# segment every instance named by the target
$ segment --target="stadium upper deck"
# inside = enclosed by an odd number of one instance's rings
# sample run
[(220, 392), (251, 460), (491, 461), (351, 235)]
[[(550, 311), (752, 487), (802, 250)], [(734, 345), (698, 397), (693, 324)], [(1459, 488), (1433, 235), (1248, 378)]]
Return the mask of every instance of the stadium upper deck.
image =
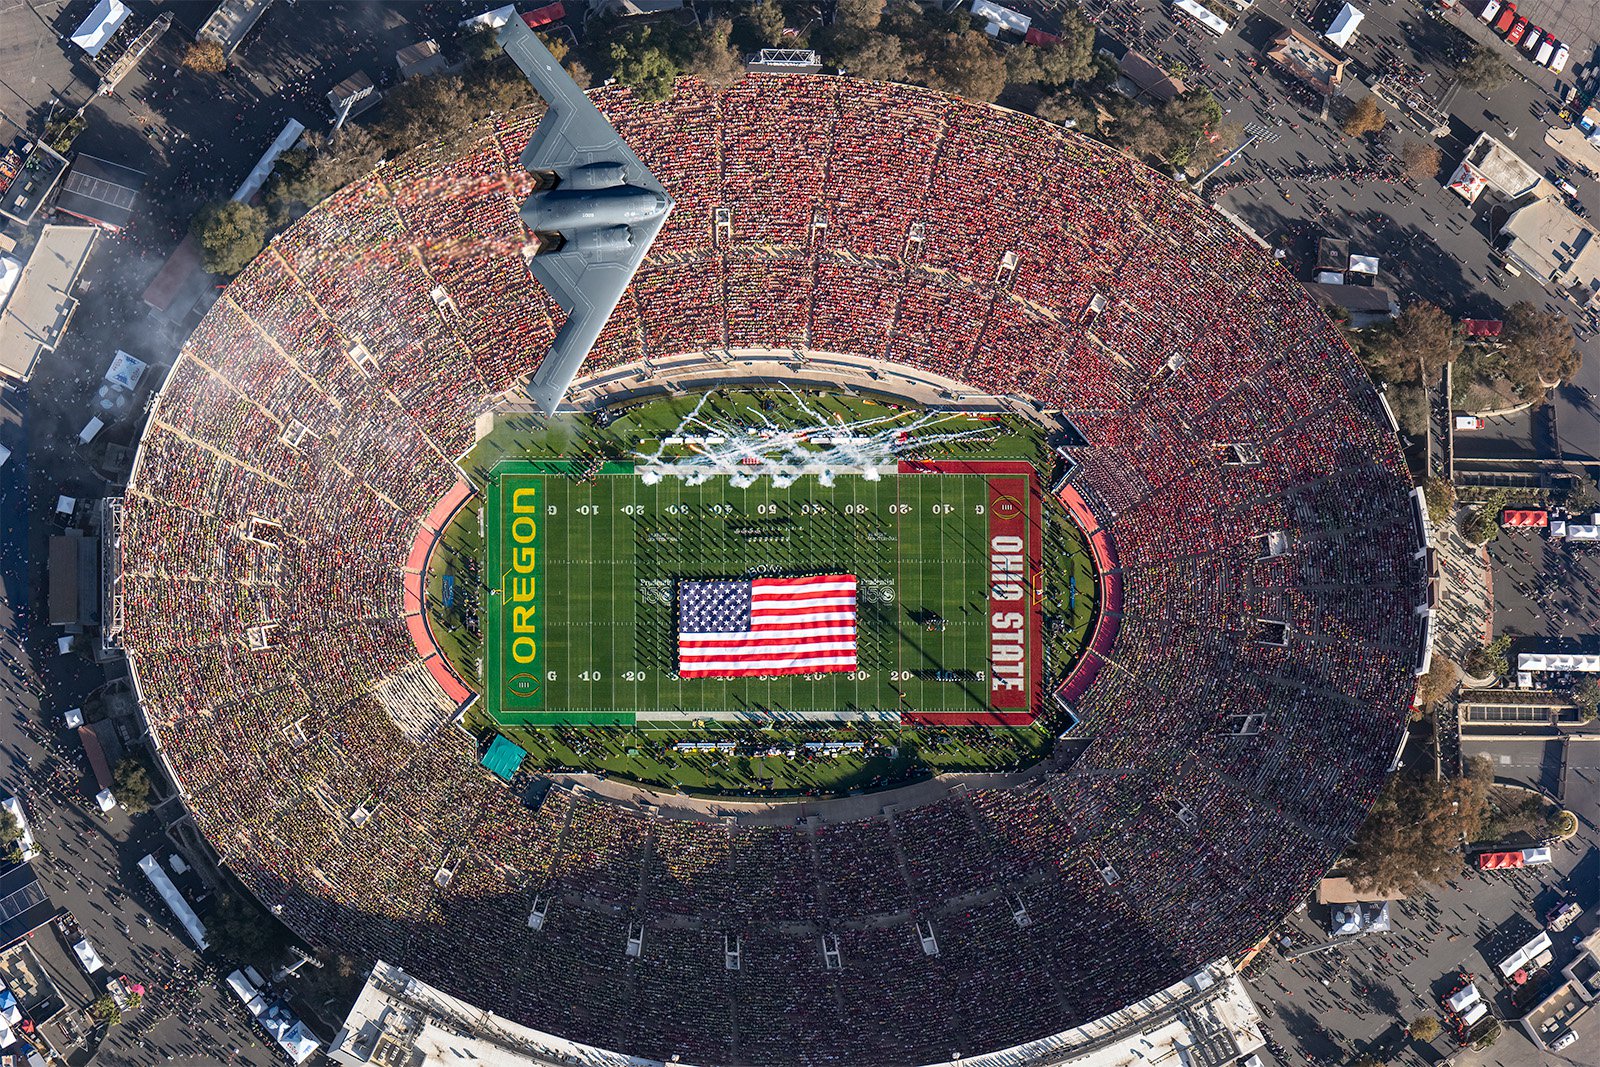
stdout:
[(243, 881), (305, 937), (403, 966), (498, 1013), (599, 1045), (698, 1063), (900, 1063), (1006, 1046), (1092, 1018), (1249, 944), (1298, 901), (1335, 856), (1376, 795), (1409, 705), (1423, 594), (1401, 457), (1372, 387), (1338, 334), (1287, 273), (1179, 187), (1108, 149), (1030, 118), (919, 89), (818, 77), (753, 76), (724, 92), (686, 83), (668, 104), (640, 105), (616, 89), (596, 98), (679, 203), (593, 358), (591, 370), (677, 353), (753, 346), (863, 353), (1065, 408), (1086, 437), (1072, 484), (1115, 547), (1121, 614), (1114, 644), (1087, 654), (1107, 664), (1074, 700), (1087, 749), (1074, 766), (1011, 791), (972, 791), (858, 822), (772, 827), (671, 821), (555, 789), (534, 807), (485, 774), (407, 634), (401, 572), (420, 521), (453, 484), (476, 417), (533, 367), (553, 333), (551, 304), (528, 278), (515, 211), (527, 180), (515, 163), (535, 116), (518, 112), (387, 164), (306, 215), (233, 283), (185, 347), (146, 430), (124, 512), (125, 638), (152, 729), (202, 828)]

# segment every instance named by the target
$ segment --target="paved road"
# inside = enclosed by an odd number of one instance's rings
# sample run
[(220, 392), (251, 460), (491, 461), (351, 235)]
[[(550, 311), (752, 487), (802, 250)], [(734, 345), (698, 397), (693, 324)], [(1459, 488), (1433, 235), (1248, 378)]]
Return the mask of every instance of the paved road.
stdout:
[[(108, 820), (89, 810), (94, 784), (79, 740), (64, 729), (61, 714), (69, 706), (93, 706), (94, 692), (106, 683), (108, 673), (83, 654), (56, 655), (53, 630), (43, 621), (45, 538), (56, 529), (51, 517), (56, 496), (63, 489), (90, 499), (105, 490), (100, 481), (75, 437), (90, 395), (127, 311), (117, 297), (118, 248), (114, 243), (98, 250), (89, 274), (102, 298), (87, 305), (64, 346), (44, 361), (27, 394), (12, 391), (0, 398), (0, 439), (16, 450), (0, 477), (0, 649), (21, 666), (0, 673), (0, 787), (23, 798), (44, 854), (33, 865), (57, 906), (71, 913), (111, 967), (148, 987), (148, 999), (99, 1048), (97, 1063), (214, 1065), (226, 1062), (268, 1064), (277, 1056), (261, 1044), (265, 1039), (183, 938), (181, 930), (136, 866), (139, 858), (168, 845), (153, 814), (133, 819), (119, 810)], [(57, 935), (48, 929), (35, 935), (35, 943), (54, 942), (46, 963), (74, 1014), (93, 990), (72, 964), (52, 967), (49, 962), (72, 959)]]

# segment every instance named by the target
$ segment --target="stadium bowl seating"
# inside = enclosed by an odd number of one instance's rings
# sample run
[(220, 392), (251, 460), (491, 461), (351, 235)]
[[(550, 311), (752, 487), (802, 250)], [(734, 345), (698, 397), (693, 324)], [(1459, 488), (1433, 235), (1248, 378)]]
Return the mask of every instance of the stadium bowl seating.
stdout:
[[(1410, 702), (1424, 578), (1414, 560), (1405, 467), (1374, 390), (1340, 335), (1283, 268), (1178, 185), (1105, 147), (1032, 118), (914, 88), (837, 78), (756, 75), (725, 91), (685, 82), (670, 102), (648, 105), (610, 88), (595, 97), (675, 195), (678, 207), (591, 359), (591, 372), (651, 358), (730, 347), (814, 348), (906, 364), (1065, 409), (1089, 442), (1073, 482), (1116, 547), (1122, 596), (1115, 642), (1076, 707), (1088, 748), (1073, 765), (1010, 790), (973, 790), (864, 820), (774, 827), (670, 820), (558, 788), (530, 807), (485, 772), (405, 629), (401, 574), (421, 520), (452, 487), (475, 420), (534, 368), (561, 315), (526, 272), (516, 206), (528, 187), (516, 164), (537, 115), (511, 113), (395, 160), (314, 208), (233, 281), (183, 348), (145, 431), (125, 504), (122, 587), (126, 644), (152, 731), (204, 834), (249, 888), (310, 942), (389, 961), (497, 1013), (554, 1033), (639, 1055), (714, 1064), (908, 1063), (1005, 1047), (1089, 1020), (1254, 943), (1303, 896), (1345, 844), (1376, 796)], [(1258, 559), (1267, 531), (1288, 534), (1285, 556)], [(1284, 643), (1262, 641), (1262, 619), (1287, 624)], [(925, 954), (916, 922), (931, 924), (940, 953)], [(527, 922), (536, 897), (550, 904), (542, 931)], [(837, 937), (839, 968), (828, 967), (822, 938)], [(644, 933), (640, 958), (625, 955), (630, 929)], [(1229, 444), (1260, 459), (1231, 464)]]

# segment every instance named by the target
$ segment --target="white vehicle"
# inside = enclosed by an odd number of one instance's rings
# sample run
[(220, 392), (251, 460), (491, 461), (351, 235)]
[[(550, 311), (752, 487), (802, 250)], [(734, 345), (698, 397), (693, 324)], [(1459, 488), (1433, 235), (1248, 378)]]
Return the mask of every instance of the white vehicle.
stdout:
[(1488, 23), (1492, 22), (1495, 17), (1499, 12), (1501, 8), (1500, 0), (1489, 0), (1478, 16), (1483, 22)]
[(1572, 183), (1564, 178), (1558, 178), (1556, 182), (1557, 187), (1567, 196), (1578, 197), (1578, 190)]
[(1577, 1039), (1577, 1035), (1575, 1031), (1569, 1030), (1550, 1044), (1551, 1051), (1560, 1051), (1575, 1043)]
[(1538, 65), (1547, 66), (1550, 58), (1554, 53), (1555, 47), (1551, 39), (1547, 38), (1540, 46), (1534, 60)]
[(1527, 34), (1520, 43), (1520, 47), (1528, 54), (1532, 54), (1536, 45), (1540, 39), (1543, 33), (1542, 29), (1538, 27), (1531, 27)]
[(1554, 55), (1548, 64), (1549, 68), (1552, 72), (1559, 73), (1563, 71), (1568, 59), (1570, 53), (1569, 49), (1566, 45), (1562, 44), (1556, 50)]

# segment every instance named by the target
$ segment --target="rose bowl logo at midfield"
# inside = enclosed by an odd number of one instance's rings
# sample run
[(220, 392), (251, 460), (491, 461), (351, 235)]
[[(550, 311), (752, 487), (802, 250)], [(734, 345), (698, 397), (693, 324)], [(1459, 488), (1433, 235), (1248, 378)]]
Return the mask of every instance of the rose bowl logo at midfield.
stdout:
[(526, 698), (535, 695), (540, 687), (539, 682), (533, 674), (524, 672), (510, 676), (506, 681), (506, 688), (508, 692), (514, 695)]
[(1000, 495), (993, 500), (992, 510), (996, 517), (1004, 519), (1013, 519), (1021, 516), (1022, 510), (1020, 503), (1013, 497), (1009, 495)]

